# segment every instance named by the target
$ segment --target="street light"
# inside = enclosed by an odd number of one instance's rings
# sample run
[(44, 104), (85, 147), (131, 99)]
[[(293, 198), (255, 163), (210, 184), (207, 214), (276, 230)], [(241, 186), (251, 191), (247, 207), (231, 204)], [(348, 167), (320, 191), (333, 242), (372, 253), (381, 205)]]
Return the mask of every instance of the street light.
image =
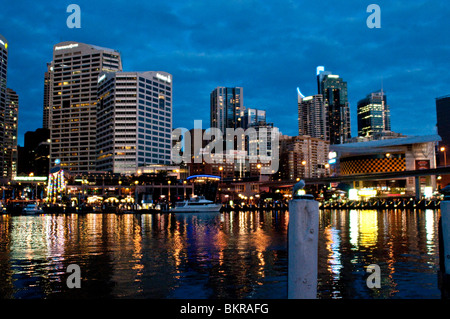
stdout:
[(446, 149), (443, 145), (440, 149), (440, 151), (444, 153), (444, 164), (446, 167)]
[(135, 204), (139, 203), (138, 202), (138, 190), (137, 186), (139, 182), (137, 179), (134, 183), (135, 183)]
[(305, 167), (304, 170), (304, 177), (306, 177), (304, 178), (309, 177), (309, 173), (307, 177), (306, 165), (307, 164), (306, 160), (304, 160), (300, 163)]
[(169, 179), (168, 184), (168, 198), (169, 204), (170, 206), (171, 199), (170, 188), (171, 182)]

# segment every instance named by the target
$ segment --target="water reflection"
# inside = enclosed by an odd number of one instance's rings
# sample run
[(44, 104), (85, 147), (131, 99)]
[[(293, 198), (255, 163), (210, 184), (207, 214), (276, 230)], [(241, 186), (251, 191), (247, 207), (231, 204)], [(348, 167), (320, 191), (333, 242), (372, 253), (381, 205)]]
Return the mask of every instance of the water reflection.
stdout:
[[(438, 255), (438, 229), (439, 211), (429, 210), (424, 211), (388, 210), (384, 211), (358, 210), (343, 211), (330, 210), (321, 212), (320, 229), (322, 234), (319, 238), (319, 293), (322, 298), (441, 298), (437, 285)], [(367, 276), (365, 268), (371, 264), (378, 264), (381, 269), (381, 290), (372, 290), (367, 287), (366, 282)]]
[[(265, 212), (243, 212), (188, 214), (122, 215), (111, 214), (17, 216), (0, 215), (0, 298), (287, 298), (287, 231), (289, 212)], [(319, 298), (440, 298), (436, 275), (438, 265), (438, 226), (439, 211), (408, 211), (402, 210), (380, 211), (345, 211), (328, 210), (320, 212), (319, 257)], [(375, 263), (382, 268), (382, 290), (374, 291), (367, 288), (365, 267)], [(66, 285), (66, 268), (73, 263), (79, 264), (82, 272), (82, 289), (68, 289)]]

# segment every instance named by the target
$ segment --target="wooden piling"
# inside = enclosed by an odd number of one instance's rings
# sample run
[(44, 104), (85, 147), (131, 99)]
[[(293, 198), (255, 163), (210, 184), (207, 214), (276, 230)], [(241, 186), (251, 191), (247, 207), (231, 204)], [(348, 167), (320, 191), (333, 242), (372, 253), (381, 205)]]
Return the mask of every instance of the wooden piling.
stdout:
[(288, 248), (288, 299), (317, 299), (317, 294), (318, 253), (318, 237), (319, 215), (319, 202), (308, 199), (292, 199), (289, 204)]

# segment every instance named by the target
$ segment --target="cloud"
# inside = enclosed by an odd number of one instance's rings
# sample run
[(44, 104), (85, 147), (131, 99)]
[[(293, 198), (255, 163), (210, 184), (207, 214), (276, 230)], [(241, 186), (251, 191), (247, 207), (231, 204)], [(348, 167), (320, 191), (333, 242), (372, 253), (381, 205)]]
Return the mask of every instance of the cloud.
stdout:
[(190, 128), (196, 118), (209, 124), (209, 94), (216, 86), (244, 86), (244, 105), (266, 109), (268, 120), (278, 125), (283, 133), (293, 135), (297, 134), (297, 85), (305, 95), (317, 93), (315, 67), (321, 64), (347, 81), (352, 115), (352, 132), (356, 135), (356, 105), (358, 100), (381, 87), (381, 79), (391, 107), (392, 128), (402, 133), (429, 134), (435, 123), (435, 97), (448, 94), (449, 45), (448, 5), (443, 2), (413, 1), (415, 2), (378, 0), (381, 10), (381, 29), (369, 29), (366, 25), (368, 3), (357, 0), (343, 1), (258, 1), (254, 0), (174, 1), (84, 1), (77, 1), (82, 11), (81, 29), (68, 29), (65, 24), (68, 14), (65, 9), (71, 2), (65, 1), (54, 4), (30, 2), (26, 7), (11, 1), (0, 13), (0, 18), (9, 28), (1, 28), (0, 32), (11, 42), (8, 76), (8, 84), (20, 94), (20, 120), (27, 125), (19, 124), (19, 142), (26, 131), (39, 127), (36, 110), (42, 109), (43, 75), (47, 62), (51, 60), (53, 45), (61, 41), (72, 40), (113, 48), (121, 52), (125, 71), (161, 70), (172, 73), (174, 78), (174, 125)]

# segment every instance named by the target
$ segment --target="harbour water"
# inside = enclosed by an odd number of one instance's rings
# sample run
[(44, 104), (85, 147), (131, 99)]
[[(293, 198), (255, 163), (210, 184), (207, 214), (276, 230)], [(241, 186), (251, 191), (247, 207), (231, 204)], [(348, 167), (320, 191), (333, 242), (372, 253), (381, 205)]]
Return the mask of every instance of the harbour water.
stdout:
[[(204, 298), (270, 298), (281, 299), (287, 297), (287, 234), (289, 211), (269, 211), (265, 212), (246, 212), (154, 214), (63, 214), (27, 216), (0, 215), (0, 299), (31, 298), (151, 298), (155, 299)], [(438, 245), (438, 232), (439, 210), (320, 210), (318, 298), (368, 299), (379, 298), (441, 298), (436, 276), (439, 268)], [(381, 289), (369, 289), (366, 284), (366, 266), (377, 263), (381, 270)], [(66, 271), (70, 264), (77, 264), (81, 271), (81, 289), (68, 289), (66, 282), (69, 275)]]

